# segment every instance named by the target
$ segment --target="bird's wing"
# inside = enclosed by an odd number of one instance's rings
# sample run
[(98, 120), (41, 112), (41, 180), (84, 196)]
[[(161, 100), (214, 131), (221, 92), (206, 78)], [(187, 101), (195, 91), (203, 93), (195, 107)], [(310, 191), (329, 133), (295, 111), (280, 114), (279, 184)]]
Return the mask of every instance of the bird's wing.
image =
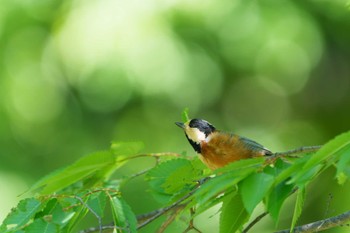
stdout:
[(252, 150), (255, 151), (259, 151), (263, 153), (263, 155), (272, 155), (273, 153), (269, 150), (260, 144), (250, 139), (243, 137), (240, 136), (240, 140), (247, 148)]

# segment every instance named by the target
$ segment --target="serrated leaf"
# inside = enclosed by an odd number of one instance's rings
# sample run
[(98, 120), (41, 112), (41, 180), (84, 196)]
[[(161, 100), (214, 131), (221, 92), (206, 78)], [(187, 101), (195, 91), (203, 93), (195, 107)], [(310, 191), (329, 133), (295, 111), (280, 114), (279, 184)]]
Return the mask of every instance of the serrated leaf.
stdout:
[(250, 215), (252, 213), (254, 209), (264, 197), (273, 184), (274, 178), (273, 176), (265, 173), (253, 173), (241, 182), (239, 186), (239, 190), (241, 194), (244, 206)]
[(71, 214), (73, 215), (69, 215), (69, 221), (65, 222), (64, 227), (61, 232), (72, 232), (72, 230), (86, 215), (89, 211), (86, 207), (86, 203), (87, 199), (86, 194), (88, 194), (89, 190), (84, 191), (86, 192), (80, 193), (76, 196), (82, 198), (83, 203), (77, 198), (71, 197), (63, 198), (59, 199), (59, 203), (61, 207), (62, 206), (63, 210), (72, 211)]
[(244, 179), (250, 174), (256, 171), (257, 168), (254, 166), (247, 166), (241, 170), (237, 169), (214, 177), (209, 180), (202, 185), (201, 186), (193, 195), (194, 199), (198, 202), (196, 203), (202, 204), (206, 202), (212, 198), (215, 198), (216, 196), (230, 188), (234, 187), (237, 183)]
[(333, 139), (321, 147), (321, 149), (314, 154), (313, 155), (305, 165), (303, 169), (304, 171), (308, 170), (336, 153), (340, 150), (346, 147), (350, 146), (350, 131), (345, 133), (344, 133), (337, 136)]
[(31, 191), (42, 189), (40, 192), (42, 194), (48, 194), (56, 192), (78, 181), (88, 177), (92, 175), (96, 172), (102, 170), (111, 165), (115, 165), (115, 161), (114, 157), (110, 151), (104, 151), (102, 152), (97, 152), (83, 157), (71, 165), (52, 174), (45, 177), (32, 186)]
[(28, 233), (39, 233), (37, 232), (44, 233), (55, 233), (59, 232), (59, 228), (56, 224), (44, 221), (43, 219), (35, 219), (35, 221), (25, 228), (25, 232)]
[(264, 163), (265, 161), (265, 159), (260, 157), (256, 157), (258, 158), (244, 159), (230, 163), (227, 165), (214, 171), (215, 174), (221, 174), (223, 173), (235, 171), (235, 170), (256, 169), (260, 168)]
[(191, 161), (184, 159), (172, 159), (174, 160), (169, 160), (162, 163), (152, 169), (146, 174), (145, 178), (148, 182), (155, 197), (163, 197), (157, 200), (163, 202), (161, 203), (168, 202), (172, 198), (173, 194), (180, 192), (187, 189), (192, 185), (193, 185), (196, 178), (196, 174), (197, 170), (193, 168)]
[(278, 219), (281, 208), (283, 203), (289, 196), (291, 194), (294, 187), (293, 185), (289, 185), (284, 182), (277, 185), (277, 186), (273, 188), (267, 199), (267, 209), (272, 218), (278, 223)]
[(284, 171), (290, 167), (291, 167), (291, 164), (286, 162), (279, 158), (279, 159), (276, 160), (273, 167), (269, 166), (266, 166), (264, 169), (264, 173), (266, 173), (274, 176), (275, 177), (276, 177)]
[(275, 181), (274, 184), (277, 185), (277, 184), (282, 182), (301, 171), (304, 165), (308, 160), (311, 156), (312, 155), (307, 155), (295, 160), (292, 165), (288, 167), (283, 170), (275, 177)]
[(249, 219), (249, 214), (243, 204), (241, 196), (238, 192), (232, 192), (230, 193), (225, 195), (222, 206), (221, 210), (220, 221), (220, 233), (234, 233), (242, 227)]
[(134, 213), (133, 212), (130, 207), (123, 199), (116, 197), (112, 197), (110, 200), (113, 216), (115, 226), (117, 226), (116, 231), (121, 233), (124, 232), (130, 232), (132, 233), (137, 232), (137, 220)]
[(61, 228), (65, 227), (72, 218), (76, 212), (72, 210), (74, 209), (69, 209), (65, 210), (61, 205), (60, 203), (57, 203), (54, 208), (51, 212), (52, 218), (52, 223), (54, 223), (60, 226), (60, 228)]
[(347, 179), (348, 176), (350, 176), (350, 147), (348, 147), (341, 151), (341, 152), (339, 155), (339, 160), (336, 165), (337, 171), (337, 175), (338, 183), (340, 184), (344, 184)]
[[(328, 142), (319, 150), (310, 157), (305, 163), (303, 167), (295, 174), (290, 182), (296, 183), (298, 186), (302, 186), (312, 179), (323, 170), (335, 162), (338, 157), (340, 157), (343, 151), (349, 149), (350, 145), (350, 131), (339, 135), (332, 140)], [(327, 161), (329, 163), (324, 163)]]
[(2, 225), (9, 226), (5, 228), (11, 227), (11, 230), (15, 230), (20, 228), (27, 224), (29, 220), (33, 218), (37, 212), (41, 210), (43, 203), (34, 198), (28, 198), (20, 201), (16, 208), (13, 209), (8, 216), (4, 220)]
[[(192, 216), (193, 218), (199, 215), (205, 211), (206, 211), (211, 208), (223, 202), (223, 195), (222, 195), (215, 198), (208, 200), (208, 201), (201, 204), (196, 207), (196, 210), (194, 215)], [(186, 207), (188, 208), (191, 207), (196, 204), (190, 204)], [(185, 210), (187, 210), (186, 208)]]
[(304, 186), (302, 186), (298, 188), (297, 196), (294, 211), (293, 215), (292, 222), (290, 230), (290, 232), (293, 232), (295, 227), (298, 220), (301, 215), (305, 199), (306, 191)]
[(48, 200), (45, 206), (42, 210), (42, 211), (36, 213), (35, 218), (39, 218), (44, 216), (47, 215), (51, 214), (52, 210), (57, 206), (58, 202), (57, 198), (52, 198)]
[(99, 217), (103, 218), (105, 209), (107, 196), (105, 192), (98, 192), (90, 195), (88, 201), (87, 200), (87, 204)]
[(166, 193), (173, 194), (175, 194), (181, 191), (189, 189), (189, 188), (195, 184), (195, 180), (198, 176), (198, 171), (193, 168), (192, 164), (189, 160), (186, 165), (186, 163), (185, 163), (180, 167), (174, 171), (168, 174), (168, 176), (165, 181), (162, 187)]
[(119, 157), (123, 157), (137, 154), (138, 153), (144, 148), (144, 143), (139, 141), (135, 141), (137, 142), (112, 142), (111, 147), (113, 154)]
[[(85, 217), (88, 212), (88, 210), (85, 206), (85, 205), (79, 205), (79, 206), (75, 208), (74, 215), (70, 216), (70, 218), (66, 225), (63, 229), (65, 229), (61, 232), (72, 232), (72, 229)], [(80, 204), (80, 202), (78, 203)]]
[(294, 182), (297, 186), (301, 186), (305, 185), (316, 177), (325, 166), (321, 164), (320, 164), (313, 167), (308, 170), (308, 171), (297, 173), (288, 181), (289, 184), (293, 184)]

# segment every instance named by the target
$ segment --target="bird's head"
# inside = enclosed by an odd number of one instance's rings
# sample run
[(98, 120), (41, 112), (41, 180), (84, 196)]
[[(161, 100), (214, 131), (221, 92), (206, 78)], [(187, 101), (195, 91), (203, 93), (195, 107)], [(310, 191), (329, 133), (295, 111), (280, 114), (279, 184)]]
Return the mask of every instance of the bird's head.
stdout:
[(184, 130), (185, 133), (187, 138), (196, 151), (200, 153), (200, 144), (202, 141), (206, 141), (210, 134), (216, 130), (214, 126), (208, 122), (204, 120), (200, 119), (192, 119), (185, 123), (180, 122), (176, 122), (175, 124)]

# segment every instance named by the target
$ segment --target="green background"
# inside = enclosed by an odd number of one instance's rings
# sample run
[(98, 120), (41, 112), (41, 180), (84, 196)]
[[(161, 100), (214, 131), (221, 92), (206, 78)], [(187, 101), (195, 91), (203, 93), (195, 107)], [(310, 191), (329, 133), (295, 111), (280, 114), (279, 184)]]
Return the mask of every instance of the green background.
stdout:
[[(112, 141), (140, 140), (146, 144), (145, 152), (186, 152), (190, 156), (195, 155), (183, 134), (173, 123), (181, 120), (181, 112), (187, 106), (191, 117), (204, 118), (220, 129), (234, 132), (256, 140), (273, 151), (283, 151), (302, 146), (323, 144), (338, 134), (349, 130), (350, 108), (350, 21), (349, 2), (340, 0), (306, 1), (265, 0), (261, 1), (158, 0), (94, 0), (66, 1), (2, 0), (0, 9), (0, 222), (17, 202), (21, 194), (40, 177), (91, 152), (107, 149)], [(338, 186), (334, 178), (334, 171), (330, 170), (312, 184), (307, 193), (307, 202), (300, 223), (306, 223), (334, 215), (350, 209), (350, 185)], [(146, 192), (147, 186), (138, 178), (123, 191), (137, 215), (158, 207)], [(197, 218), (197, 226), (205, 232), (216, 232), (219, 217), (216, 213), (219, 206)], [(283, 207), (280, 228), (287, 227), (292, 217), (293, 197)], [(136, 160), (122, 172), (133, 173), (152, 164), (148, 161)], [(275, 227), (271, 219), (267, 218), (254, 229), (260, 232), (270, 232)], [(345, 226), (327, 232), (348, 232), (350, 228)], [(176, 233), (186, 223), (180, 223), (172, 228)]]

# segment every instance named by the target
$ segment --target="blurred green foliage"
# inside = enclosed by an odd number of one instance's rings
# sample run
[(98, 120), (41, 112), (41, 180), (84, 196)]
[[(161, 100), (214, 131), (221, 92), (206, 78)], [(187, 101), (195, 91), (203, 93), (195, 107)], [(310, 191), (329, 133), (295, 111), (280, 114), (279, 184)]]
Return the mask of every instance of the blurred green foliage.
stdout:
[[(2, 194), (0, 220), (18, 202), (17, 195), (24, 191), (40, 177), (57, 168), (70, 163), (85, 154), (107, 148), (112, 140), (139, 140), (145, 143), (147, 152), (173, 151), (178, 152), (188, 151), (188, 155), (194, 154), (179, 130), (172, 123), (181, 120), (180, 114), (184, 107), (190, 107), (190, 116), (204, 118), (215, 124), (217, 128), (235, 132), (258, 141), (275, 152), (305, 145), (322, 144), (336, 135), (349, 129), (350, 107), (350, 13), (346, 0), (275, 1), (271, 0), (255, 1), (210, 1), (156, 0), (134, 1), (103, 0), (99, 1), (64, 1), (2, 0), (0, 10), (0, 184)], [(315, 182), (312, 199), (305, 201), (306, 212), (301, 217), (301, 222), (320, 219), (327, 215), (326, 207), (329, 193), (334, 197), (331, 202), (332, 210), (340, 213), (349, 203), (350, 188), (330, 186), (335, 171), (329, 170), (329, 176), (322, 177), (322, 187)], [(155, 204), (146, 194), (142, 199), (138, 194), (140, 188), (147, 189), (140, 179), (125, 189), (136, 213), (152, 210)], [(141, 161), (124, 169), (132, 171), (146, 165), (148, 161)], [(211, 232), (216, 229), (212, 223), (207, 229)], [(347, 232), (347, 228), (331, 232)], [(294, 207), (286, 205), (286, 211)]]

